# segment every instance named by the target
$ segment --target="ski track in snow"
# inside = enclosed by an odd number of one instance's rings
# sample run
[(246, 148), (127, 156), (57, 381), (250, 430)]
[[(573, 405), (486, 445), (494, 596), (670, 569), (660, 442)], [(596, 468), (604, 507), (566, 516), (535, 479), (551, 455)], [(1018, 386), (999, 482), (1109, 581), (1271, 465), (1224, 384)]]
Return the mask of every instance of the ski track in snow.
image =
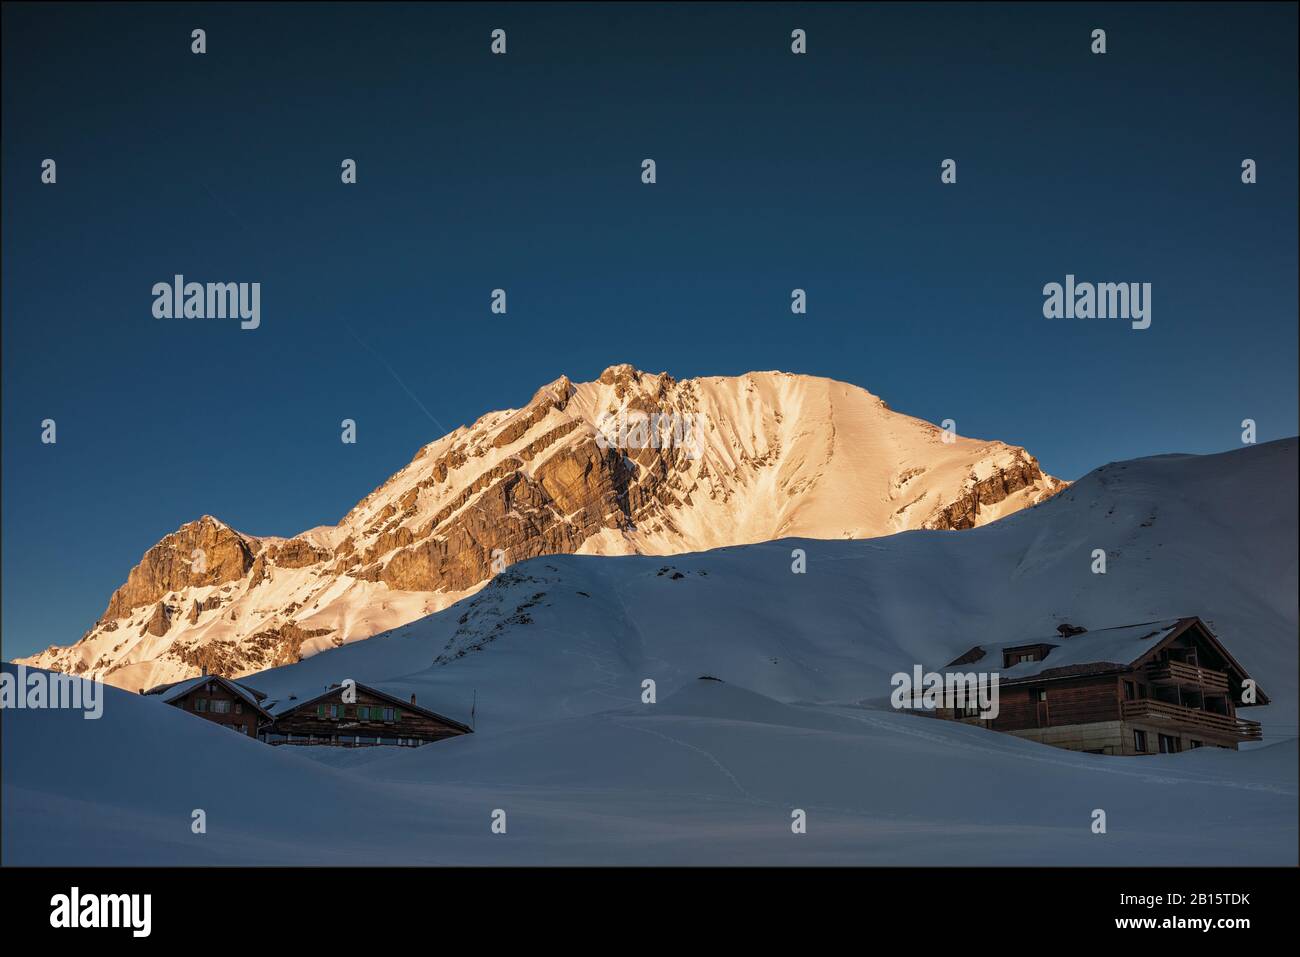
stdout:
[(606, 719), (612, 723), (627, 730), (632, 730), (648, 734), (702, 756), (715, 766), (745, 800), (754, 804), (771, 806), (771, 802), (763, 801), (743, 787), (733, 772), (714, 755), (705, 749), (673, 737), (664, 733), (621, 721), (611, 716)]

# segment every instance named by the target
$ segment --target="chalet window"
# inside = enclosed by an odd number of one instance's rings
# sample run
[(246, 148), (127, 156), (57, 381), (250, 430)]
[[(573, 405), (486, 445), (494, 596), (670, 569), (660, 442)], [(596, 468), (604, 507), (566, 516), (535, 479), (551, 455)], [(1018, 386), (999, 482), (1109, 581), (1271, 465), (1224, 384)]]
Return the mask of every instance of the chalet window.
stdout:
[(1180, 749), (1179, 744), (1179, 738), (1163, 734), (1158, 736), (1160, 753), (1178, 753)]
[(219, 700), (221, 699), (212, 701), (212, 710), (214, 713), (225, 714), (230, 712), (230, 708), (231, 702), (227, 700)]
[(324, 718), (326, 713), (326, 707), (323, 703), (317, 706), (317, 718)]
[(394, 708), (383, 708), (383, 720), (386, 722), (390, 722), (395, 720), (394, 715)]
[(207, 711), (207, 699), (201, 698), (197, 698), (194, 702), (194, 710), (197, 712), (202, 713)]
[(1190, 742), (1191, 749), (1197, 749), (1203, 747), (1203, 742), (1195, 739), (1192, 739)]
[(1134, 748), (1137, 753), (1147, 753), (1147, 748), (1146, 735), (1145, 731), (1139, 730), (1134, 730)]
[(1123, 683), (1125, 700), (1134, 700), (1136, 697), (1136, 686), (1134, 682), (1130, 681), (1124, 681)]
[(365, 706), (359, 706), (357, 713), (358, 719), (363, 720), (369, 720), (370, 714), (370, 708)]
[(332, 719), (338, 719), (341, 715), (341, 705), (332, 704), (328, 706), (328, 716)]
[(242, 706), (242, 702), (235, 702), (235, 713), (239, 714), (243, 714)]
[(1003, 649), (1003, 666), (1009, 668), (1021, 663), (1038, 662), (1044, 660), (1051, 651), (1051, 646), (1035, 645)]

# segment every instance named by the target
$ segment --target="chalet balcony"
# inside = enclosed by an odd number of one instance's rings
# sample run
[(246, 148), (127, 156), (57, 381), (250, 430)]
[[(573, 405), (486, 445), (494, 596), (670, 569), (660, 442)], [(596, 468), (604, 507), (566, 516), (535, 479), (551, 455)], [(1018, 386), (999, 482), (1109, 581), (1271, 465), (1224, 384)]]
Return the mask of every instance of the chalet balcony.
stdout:
[(1228, 676), (1224, 673), (1193, 665), (1171, 660), (1153, 663), (1147, 666), (1146, 673), (1149, 680), (1155, 685), (1193, 687), (1202, 689), (1206, 692), (1218, 694), (1228, 694), (1230, 685)]
[(1122, 702), (1122, 717), (1126, 720), (1143, 720), (1173, 724), (1189, 731), (1193, 730), (1241, 741), (1261, 740), (1262, 734), (1259, 722), (1213, 713), (1153, 699), (1142, 699)]

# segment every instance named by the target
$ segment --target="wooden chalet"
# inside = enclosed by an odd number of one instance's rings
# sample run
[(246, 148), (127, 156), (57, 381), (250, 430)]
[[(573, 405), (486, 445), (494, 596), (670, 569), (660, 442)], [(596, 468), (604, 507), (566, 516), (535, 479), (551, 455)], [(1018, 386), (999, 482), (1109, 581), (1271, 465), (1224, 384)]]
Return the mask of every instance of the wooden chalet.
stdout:
[(270, 720), (262, 728), (259, 737), (268, 744), (327, 745), (352, 747), (381, 745), (418, 746), (449, 737), (473, 732), (469, 726), (417, 705), (415, 694), (407, 701), (371, 687), (355, 683), (355, 701), (344, 702), (344, 687), (334, 684), (323, 693), (305, 700), (292, 698), (270, 704)]
[(272, 718), (263, 705), (266, 695), (244, 684), (217, 675), (209, 675), (205, 672), (199, 677), (157, 686), (141, 693), (147, 695), (160, 695), (164, 702), (187, 712), (232, 729), (251, 738), (257, 738), (260, 725)]
[(947, 670), (999, 673), (999, 710), (995, 719), (981, 720), (976, 707), (939, 709), (937, 716), (979, 725), (1070, 750), (1119, 755), (1174, 753), (1206, 746), (1237, 749), (1240, 742), (1261, 740), (1260, 723), (1237, 717), (1237, 708), (1268, 704), (1269, 700), (1199, 617), (1178, 619), (1068, 634), (1029, 642), (977, 645), (947, 665)]

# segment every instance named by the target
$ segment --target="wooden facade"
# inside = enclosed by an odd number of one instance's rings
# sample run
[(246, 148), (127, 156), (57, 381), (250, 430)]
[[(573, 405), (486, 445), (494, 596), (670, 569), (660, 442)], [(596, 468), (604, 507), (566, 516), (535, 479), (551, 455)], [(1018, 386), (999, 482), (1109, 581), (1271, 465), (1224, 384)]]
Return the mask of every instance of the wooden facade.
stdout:
[(271, 720), (261, 728), (260, 739), (270, 744), (327, 745), (354, 747), (382, 745), (417, 746), (449, 737), (472, 732), (471, 727), (417, 705), (414, 694), (408, 702), (368, 686), (356, 684), (349, 687), (351, 700), (345, 700), (345, 687), (337, 685), (317, 696), (300, 702), (292, 700), (273, 707)]
[(260, 726), (272, 717), (261, 705), (266, 695), (247, 686), (223, 677), (205, 674), (199, 678), (156, 687), (143, 694), (160, 694), (166, 703), (197, 716), (229, 728), (251, 738), (257, 738)]
[[(1200, 619), (1192, 617), (1169, 623), (1166, 634), (1145, 648), (1135, 641), (1133, 659), (1126, 661), (1087, 660), (1086, 647), (1074, 647), (1070, 664), (1051, 668), (1053, 651), (1065, 643), (1090, 642), (1090, 633), (1046, 641), (984, 649), (978, 645), (949, 664), (949, 669), (977, 664), (990, 671), (1008, 669), (1013, 673), (1000, 675), (997, 717), (987, 720), (950, 708), (935, 712), (940, 717), (972, 723), (1066, 749), (1120, 755), (1171, 753), (1207, 746), (1237, 749), (1240, 742), (1261, 740), (1260, 723), (1237, 717), (1238, 708), (1268, 703), (1268, 699)], [(1025, 677), (1013, 676), (1016, 665), (1048, 664)]]

